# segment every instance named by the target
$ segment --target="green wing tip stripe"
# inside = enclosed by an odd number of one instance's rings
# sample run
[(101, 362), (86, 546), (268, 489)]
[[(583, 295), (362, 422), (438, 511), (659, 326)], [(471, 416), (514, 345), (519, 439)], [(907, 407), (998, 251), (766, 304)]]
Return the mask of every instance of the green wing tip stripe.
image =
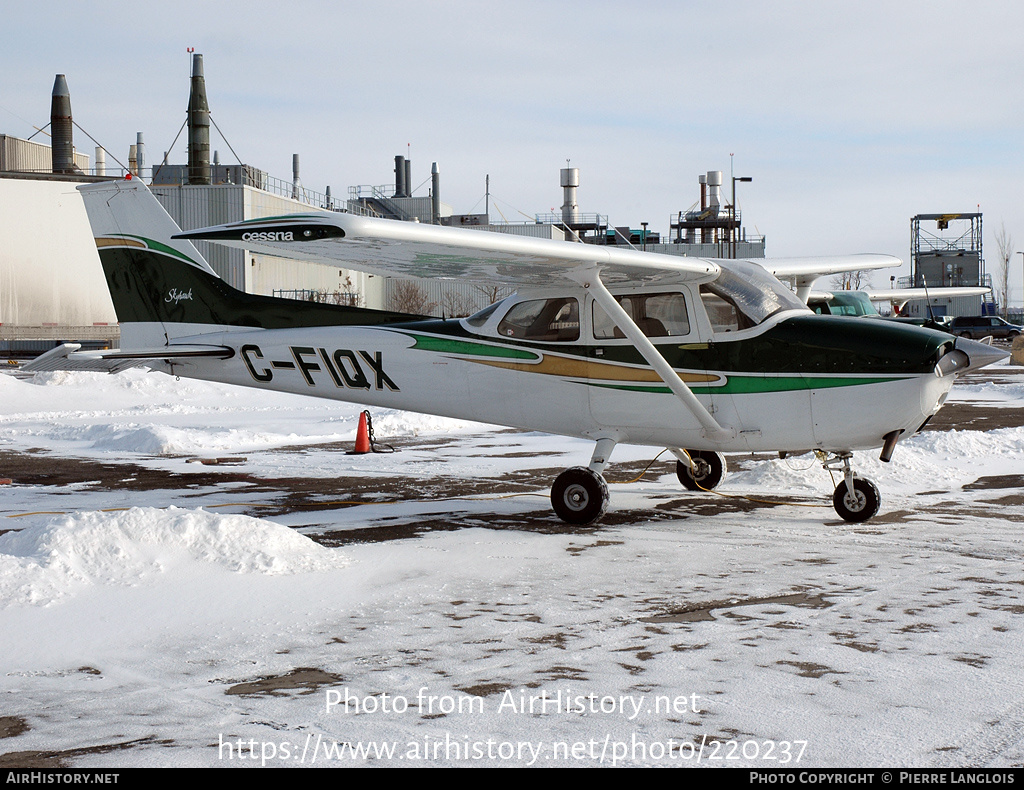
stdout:
[(446, 353), (537, 361), (541, 359), (541, 355), (525, 350), (489, 344), (470, 342), (447, 338), (402, 332), (415, 340), (414, 349)]
[(240, 225), (253, 224), (267, 224), (282, 221), (291, 221), (299, 219), (303, 219), (307, 220), (311, 218), (322, 219), (321, 215), (310, 213), (299, 213), (301, 214), (281, 215), (259, 218), (254, 218), (240, 221), (234, 224)]

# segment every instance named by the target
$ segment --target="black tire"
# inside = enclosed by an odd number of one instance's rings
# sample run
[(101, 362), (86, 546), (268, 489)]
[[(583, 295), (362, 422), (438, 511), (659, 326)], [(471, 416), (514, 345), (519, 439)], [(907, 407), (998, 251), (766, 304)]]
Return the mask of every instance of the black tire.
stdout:
[(696, 466), (696, 471), (690, 469), (685, 463), (677, 460), (676, 473), (682, 485), (689, 490), (694, 491), (704, 490), (709, 491), (715, 489), (724, 479), (726, 472), (726, 460), (722, 454), (714, 451), (708, 451), (686, 450)]
[(551, 500), (553, 508), (560, 519), (570, 524), (589, 524), (600, 518), (606, 511), (609, 500), (608, 488), (603, 476), (586, 467), (574, 467), (565, 470), (555, 478), (551, 491)]
[(877, 514), (880, 504), (880, 495), (876, 486), (868, 480), (861, 478), (853, 478), (854, 496), (851, 497), (844, 480), (837, 486), (833, 498), (833, 505), (838, 515), (847, 522), (857, 523), (865, 521)]

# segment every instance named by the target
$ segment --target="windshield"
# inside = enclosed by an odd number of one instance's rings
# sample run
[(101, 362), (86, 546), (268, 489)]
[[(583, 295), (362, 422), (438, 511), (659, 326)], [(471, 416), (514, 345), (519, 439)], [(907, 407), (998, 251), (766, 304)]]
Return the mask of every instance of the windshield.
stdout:
[(504, 301), (502, 300), (491, 304), (466, 319), (468, 324), (476, 328), (482, 327)]
[(866, 293), (855, 291), (840, 291), (834, 293), (828, 304), (830, 314), (844, 316), (869, 316), (878, 314)]
[(779, 311), (793, 309), (808, 310), (807, 306), (790, 290), (759, 265), (741, 261), (718, 261), (722, 271), (715, 280), (700, 286), (700, 290), (716, 331), (733, 331), (758, 325)]

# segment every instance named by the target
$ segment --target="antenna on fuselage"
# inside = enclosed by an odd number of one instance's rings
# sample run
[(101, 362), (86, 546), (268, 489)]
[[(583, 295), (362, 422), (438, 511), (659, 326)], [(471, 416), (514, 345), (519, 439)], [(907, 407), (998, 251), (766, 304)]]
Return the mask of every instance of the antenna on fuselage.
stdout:
[(928, 292), (927, 282), (926, 277), (922, 276), (922, 281), (926, 296), (926, 302), (928, 309), (928, 315), (930, 321), (934, 322), (934, 318), (933, 311)]

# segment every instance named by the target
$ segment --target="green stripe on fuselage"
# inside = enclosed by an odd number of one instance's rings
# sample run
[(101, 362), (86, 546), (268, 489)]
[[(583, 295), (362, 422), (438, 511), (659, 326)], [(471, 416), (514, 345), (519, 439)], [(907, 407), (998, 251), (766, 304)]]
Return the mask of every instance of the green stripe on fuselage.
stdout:
[[(724, 385), (712, 387), (689, 385), (692, 392), (698, 395), (725, 394), (750, 394), (836, 388), (902, 381), (908, 377), (896, 377), (874, 378), (852, 377), (786, 376), (773, 377), (730, 375)], [(666, 386), (622, 385), (593, 382), (587, 382), (592, 386), (604, 388), (647, 393), (669, 394), (671, 390)]]
[(401, 333), (413, 338), (415, 342), (414, 349), (446, 353), (505, 358), (535, 361), (541, 359), (541, 355), (533, 352), (505, 345), (498, 345), (476, 342), (469, 342), (455, 339), (430, 335), (421, 335), (403, 331)]

